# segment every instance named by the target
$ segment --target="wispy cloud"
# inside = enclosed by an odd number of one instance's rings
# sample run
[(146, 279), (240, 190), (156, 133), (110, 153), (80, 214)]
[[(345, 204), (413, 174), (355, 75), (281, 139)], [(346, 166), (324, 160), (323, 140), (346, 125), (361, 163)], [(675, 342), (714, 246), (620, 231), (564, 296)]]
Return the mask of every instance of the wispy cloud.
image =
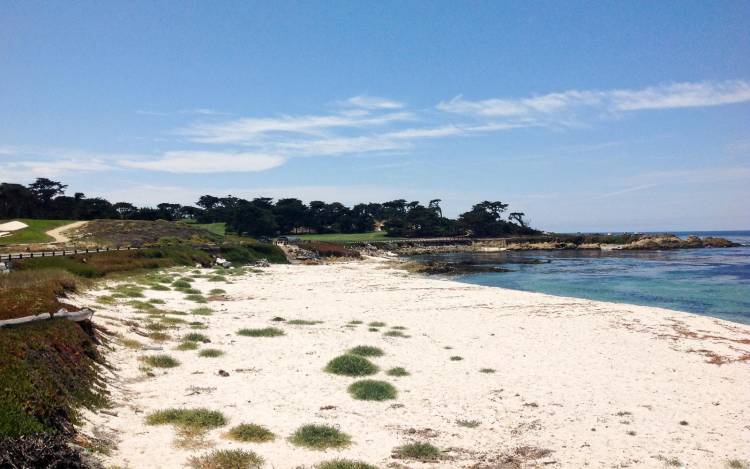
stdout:
[(357, 95), (349, 98), (341, 102), (342, 105), (367, 109), (387, 109), (391, 110), (396, 109), (400, 109), (404, 107), (403, 103), (385, 98), (373, 96), (361, 95)]
[(719, 82), (692, 82), (671, 84), (637, 89), (591, 90), (572, 90), (522, 98), (494, 98), (474, 101), (465, 99), (460, 95), (448, 101), (439, 102), (437, 109), (451, 113), (488, 117), (500, 117), (511, 118), (515, 117), (542, 118), (579, 111), (618, 112), (645, 110), (716, 106), (750, 101), (750, 82), (742, 80)]
[(285, 161), (284, 156), (242, 152), (177, 151), (166, 153), (160, 157), (143, 160), (120, 160), (119, 164), (123, 167), (145, 169), (175, 173), (208, 173), (231, 172), (256, 172), (270, 169), (282, 165)]

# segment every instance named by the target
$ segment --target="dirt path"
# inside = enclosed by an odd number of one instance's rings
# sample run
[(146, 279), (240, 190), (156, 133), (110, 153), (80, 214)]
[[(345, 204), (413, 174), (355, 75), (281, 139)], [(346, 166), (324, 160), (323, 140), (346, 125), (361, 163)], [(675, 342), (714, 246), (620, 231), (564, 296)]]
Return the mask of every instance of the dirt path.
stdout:
[(46, 234), (53, 238), (55, 243), (62, 243), (67, 242), (70, 240), (68, 236), (61, 234), (64, 232), (78, 228), (89, 222), (85, 221), (80, 221), (72, 223), (47, 231)]

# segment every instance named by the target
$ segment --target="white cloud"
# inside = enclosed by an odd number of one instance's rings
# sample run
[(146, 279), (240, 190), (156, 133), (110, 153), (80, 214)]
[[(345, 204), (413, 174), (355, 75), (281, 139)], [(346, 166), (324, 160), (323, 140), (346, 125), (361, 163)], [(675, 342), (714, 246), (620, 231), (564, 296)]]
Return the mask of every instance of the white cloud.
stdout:
[(589, 90), (573, 90), (523, 98), (495, 98), (475, 101), (467, 100), (460, 96), (439, 103), (436, 108), (446, 112), (486, 117), (496, 117), (513, 118), (521, 117), (542, 118), (576, 112), (578, 110), (619, 112), (654, 109), (668, 109), (716, 106), (750, 101), (750, 82), (741, 80), (719, 82), (689, 82), (649, 87), (641, 89)]
[(362, 114), (358, 115), (340, 114), (320, 115), (286, 116), (270, 118), (245, 118), (216, 123), (196, 124), (178, 130), (177, 133), (194, 142), (212, 144), (261, 144), (266, 137), (281, 134), (286, 134), (308, 136), (322, 136), (328, 131), (338, 129), (352, 129), (379, 126), (401, 121), (412, 120), (414, 116), (408, 112), (394, 112), (377, 115)]
[(404, 104), (396, 101), (380, 97), (361, 95), (357, 95), (349, 98), (341, 103), (343, 105), (361, 108), (370, 110), (379, 109), (400, 109), (404, 107)]
[(66, 173), (71, 173), (97, 171), (103, 171), (113, 168), (101, 160), (81, 160), (65, 159), (63, 160), (49, 160), (43, 161), (27, 160), (4, 162), (0, 163), (0, 181), (5, 182), (11, 182), (21, 180), (28, 180), (40, 177), (57, 177)]
[(267, 170), (282, 165), (285, 161), (284, 156), (242, 152), (179, 151), (171, 151), (156, 159), (144, 160), (122, 160), (118, 163), (125, 167), (177, 173), (207, 173), (230, 172), (254, 172)]

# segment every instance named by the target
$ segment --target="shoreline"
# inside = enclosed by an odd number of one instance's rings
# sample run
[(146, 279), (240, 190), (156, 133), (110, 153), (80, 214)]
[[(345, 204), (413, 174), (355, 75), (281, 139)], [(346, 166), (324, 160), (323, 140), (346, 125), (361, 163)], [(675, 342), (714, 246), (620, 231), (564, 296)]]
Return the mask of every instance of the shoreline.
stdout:
[[(88, 413), (84, 433), (108, 436), (120, 444), (104, 461), (124, 467), (176, 467), (214, 447), (251, 449), (266, 459), (268, 467), (304, 467), (335, 458), (359, 459), (381, 467), (462, 467), (491, 468), (510, 460), (508, 467), (599, 467), (623, 464), (638, 467), (664, 467), (664, 461), (675, 457), (689, 467), (721, 467), (727, 459), (748, 459), (750, 399), (743, 390), (750, 379), (750, 326), (698, 315), (653, 307), (603, 302), (455, 282), (447, 279), (418, 276), (389, 267), (382, 259), (308, 266), (277, 265), (238, 277), (228, 284), (196, 279), (193, 285), (202, 290), (219, 287), (227, 291), (225, 299), (197, 306), (175, 291), (146, 291), (147, 297), (165, 300), (162, 309), (184, 312), (203, 305), (216, 311), (210, 316), (182, 315), (174, 317), (205, 322), (211, 343), (200, 346), (223, 349), (224, 357), (200, 358), (196, 351), (174, 351), (177, 341), (158, 344), (133, 333), (145, 316), (127, 305), (101, 306), (93, 301), (106, 292), (90, 292), (77, 298), (77, 304), (96, 307), (94, 322), (120, 334), (107, 358), (118, 369), (111, 377), (115, 415)], [(385, 356), (372, 359), (383, 370), (372, 378), (391, 382), (400, 392), (395, 400), (380, 402), (357, 401), (347, 394), (346, 387), (357, 379), (323, 373), (326, 362), (355, 345), (373, 345), (384, 349)], [(207, 447), (188, 449), (175, 447), (175, 428), (143, 424), (147, 413), (165, 407), (209, 407), (226, 413), (230, 425), (206, 434)], [(299, 426), (311, 422), (336, 425), (352, 436), (353, 444), (344, 450), (313, 451), (295, 447), (285, 439)], [(132, 350), (121, 345), (124, 338), (135, 338), (180, 360), (180, 367), (152, 370), (153, 378), (141, 371), (138, 357), (158, 352)], [(391, 449), (410, 441), (427, 441), (444, 450), (442, 462), (426, 463), (391, 458)], [(242, 422), (263, 424), (279, 436), (270, 443), (236, 443), (221, 436), (231, 427)], [(237, 337), (238, 328), (280, 326), (287, 335), (275, 338)], [(271, 321), (276, 316), (323, 322), (311, 325), (293, 325)], [(412, 375), (394, 378), (382, 372), (395, 366), (405, 367)], [(384, 336), (391, 326), (402, 326), (406, 337)], [(193, 330), (183, 326), (167, 332), (176, 338)], [(374, 320), (388, 323), (373, 333), (366, 325)], [(476, 429), (457, 425), (457, 420), (480, 422)], [(190, 387), (212, 391), (191, 395)], [(219, 368), (230, 373), (226, 378), (217, 375)], [(481, 368), (493, 368), (495, 373), (480, 373)], [(520, 451), (519, 447), (551, 451)]]

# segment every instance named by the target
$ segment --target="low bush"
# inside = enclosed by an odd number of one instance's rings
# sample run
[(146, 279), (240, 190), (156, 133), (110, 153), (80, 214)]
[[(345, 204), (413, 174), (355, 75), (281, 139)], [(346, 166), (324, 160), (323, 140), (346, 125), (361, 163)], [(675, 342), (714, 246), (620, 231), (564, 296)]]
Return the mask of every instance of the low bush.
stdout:
[(206, 343), (210, 342), (210, 340), (206, 335), (199, 333), (195, 332), (191, 332), (183, 336), (182, 339), (184, 341), (201, 342)]
[(258, 469), (262, 467), (264, 460), (262, 457), (251, 451), (236, 449), (224, 449), (222, 450), (214, 450), (204, 455), (190, 458), (188, 462), (188, 466), (193, 469)]
[(413, 442), (401, 446), (394, 449), (394, 456), (401, 458), (418, 460), (423, 461), (431, 461), (438, 460), (441, 455), (440, 449), (428, 443), (422, 442)]
[(361, 380), (352, 384), (348, 387), (348, 391), (356, 400), (381, 401), (395, 399), (397, 394), (395, 387), (388, 383), (383, 381), (373, 380)]
[(153, 412), (146, 417), (145, 423), (148, 425), (165, 425), (169, 424), (181, 427), (208, 430), (226, 425), (227, 421), (226, 417), (220, 412), (211, 410), (204, 408), (189, 409), (181, 408), (171, 408)]
[(224, 353), (222, 350), (210, 348), (200, 350), (199, 355), (200, 357), (213, 358), (218, 357), (224, 355)]
[(357, 346), (349, 350), (350, 354), (356, 355), (364, 357), (379, 357), (384, 355), (384, 352), (379, 348), (372, 346)]
[(350, 445), (351, 441), (350, 436), (331, 426), (323, 425), (310, 424), (300, 427), (290, 438), (290, 442), (295, 445), (318, 450), (322, 450), (330, 448), (341, 448)]
[(360, 376), (366, 376), (374, 374), (378, 371), (378, 367), (365, 358), (355, 355), (346, 354), (335, 358), (328, 363), (324, 370), (333, 374), (357, 377)]
[(253, 424), (240, 424), (230, 429), (227, 435), (230, 438), (238, 441), (247, 442), (252, 442), (256, 443), (273, 441), (275, 437), (274, 433), (261, 425)]
[(339, 459), (323, 462), (314, 467), (317, 469), (378, 469), (378, 467), (361, 461), (350, 460), (344, 459)]
[(272, 327), (265, 328), (252, 329), (244, 328), (237, 331), (237, 335), (252, 337), (276, 337), (285, 335), (284, 331), (280, 329)]
[(143, 362), (152, 367), (159, 368), (170, 368), (179, 366), (180, 362), (172, 357), (163, 353), (158, 355), (152, 355), (143, 357), (142, 360)]
[(386, 374), (390, 376), (399, 377), (407, 376), (411, 374), (410, 373), (402, 367), (395, 367), (390, 369), (389, 369)]

